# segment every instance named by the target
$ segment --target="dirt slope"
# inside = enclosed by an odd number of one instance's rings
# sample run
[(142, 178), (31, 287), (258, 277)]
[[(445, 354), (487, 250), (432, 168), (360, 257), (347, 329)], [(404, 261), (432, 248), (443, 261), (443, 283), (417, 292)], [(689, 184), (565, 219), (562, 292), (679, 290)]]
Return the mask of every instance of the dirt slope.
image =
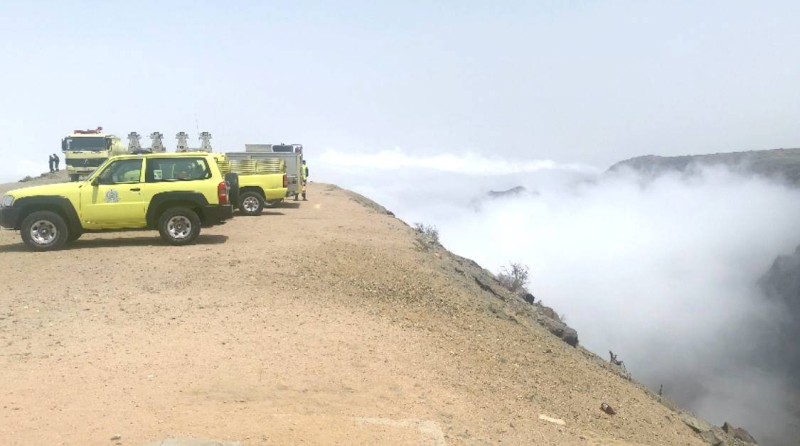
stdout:
[[(419, 243), (412, 229), (365, 200), (332, 186), (311, 184), (308, 201), (267, 211), (261, 217), (239, 217), (225, 225), (205, 230), (194, 247), (175, 248), (162, 245), (154, 232), (86, 235), (68, 249), (51, 253), (28, 253), (15, 232), (0, 232), (0, 440), (3, 444), (138, 445), (169, 438), (210, 438), (247, 444), (371, 444), (705, 445), (674, 413), (579, 349), (571, 348), (532, 322), (524, 305), (483, 290), (474, 277), (486, 273), (473, 263)], [(618, 412), (614, 417), (599, 411), (603, 401)], [(565, 420), (564, 426), (538, 419), (542, 415)]]

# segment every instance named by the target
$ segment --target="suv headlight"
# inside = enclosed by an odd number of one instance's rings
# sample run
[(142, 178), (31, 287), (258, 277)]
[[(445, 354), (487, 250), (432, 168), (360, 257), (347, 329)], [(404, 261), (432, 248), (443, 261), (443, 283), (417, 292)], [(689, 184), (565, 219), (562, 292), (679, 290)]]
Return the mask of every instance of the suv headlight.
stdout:
[(14, 201), (14, 197), (10, 195), (5, 195), (0, 202), (0, 207), (8, 207), (12, 206)]

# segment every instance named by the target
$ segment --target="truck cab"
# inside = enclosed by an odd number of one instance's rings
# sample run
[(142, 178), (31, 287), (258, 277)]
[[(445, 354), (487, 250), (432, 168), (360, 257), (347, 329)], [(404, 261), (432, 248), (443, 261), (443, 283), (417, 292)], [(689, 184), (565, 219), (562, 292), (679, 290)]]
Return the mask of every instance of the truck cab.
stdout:
[(75, 130), (70, 134), (62, 139), (62, 151), (64, 155), (67, 173), (71, 181), (77, 181), (83, 176), (88, 176), (110, 157), (126, 153), (126, 149), (118, 137), (114, 135), (103, 133), (102, 126), (95, 129), (83, 130)]

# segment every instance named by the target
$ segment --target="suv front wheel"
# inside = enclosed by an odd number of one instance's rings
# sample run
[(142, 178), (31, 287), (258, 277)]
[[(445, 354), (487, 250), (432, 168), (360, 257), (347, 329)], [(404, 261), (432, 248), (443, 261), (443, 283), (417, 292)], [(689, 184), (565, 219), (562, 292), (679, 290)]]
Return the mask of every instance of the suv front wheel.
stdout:
[(69, 240), (69, 231), (63, 218), (59, 215), (50, 211), (36, 211), (27, 216), (23, 221), (20, 229), (23, 242), (31, 248), (38, 251), (46, 251), (59, 249)]
[(190, 244), (196, 239), (200, 232), (201, 221), (195, 212), (187, 208), (179, 207), (168, 209), (160, 215), (158, 228), (162, 239), (172, 245), (186, 245)]

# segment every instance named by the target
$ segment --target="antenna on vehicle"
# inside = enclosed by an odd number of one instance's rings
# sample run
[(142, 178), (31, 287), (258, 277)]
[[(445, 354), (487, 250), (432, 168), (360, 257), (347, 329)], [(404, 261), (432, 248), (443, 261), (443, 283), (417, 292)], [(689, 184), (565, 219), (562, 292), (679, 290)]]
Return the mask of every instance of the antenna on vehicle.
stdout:
[(201, 145), (199, 149), (201, 151), (208, 152), (212, 152), (212, 148), (210, 142), (211, 137), (212, 139), (212, 135), (208, 132), (202, 132), (199, 134), (199, 138), (201, 142)]
[(151, 147), (151, 151), (157, 153), (161, 152), (162, 153), (166, 151), (166, 149), (163, 144), (162, 137), (163, 139), (163, 134), (159, 132), (154, 132), (149, 136), (152, 140)]
[(189, 135), (185, 132), (182, 131), (176, 134), (177, 144), (177, 152), (185, 152), (189, 151), (189, 146), (188, 141)]
[(140, 135), (135, 131), (129, 133), (127, 137), (129, 141), (129, 145), (128, 149), (129, 153), (141, 153), (142, 149), (140, 142)]

